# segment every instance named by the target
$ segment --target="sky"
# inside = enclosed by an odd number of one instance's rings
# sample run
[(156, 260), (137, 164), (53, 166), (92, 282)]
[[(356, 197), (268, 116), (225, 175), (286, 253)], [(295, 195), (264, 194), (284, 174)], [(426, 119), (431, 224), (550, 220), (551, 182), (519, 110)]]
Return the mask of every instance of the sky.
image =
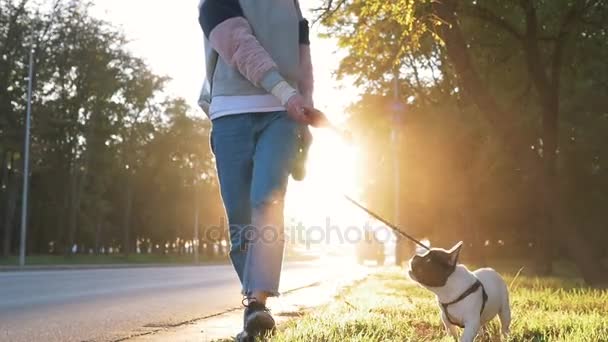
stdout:
[[(203, 33), (198, 24), (198, 0), (94, 0), (93, 15), (106, 20), (123, 29), (130, 42), (128, 47), (136, 56), (144, 58), (155, 73), (173, 78), (167, 89), (170, 94), (182, 97), (195, 106), (204, 77)], [(338, 122), (344, 119), (344, 108), (355, 100), (357, 91), (347, 88), (339, 89), (339, 85), (332, 76), (339, 63), (339, 55), (336, 51), (335, 42), (329, 39), (321, 39), (317, 37), (319, 25), (312, 27), (311, 46), (316, 83), (315, 100), (316, 106)], [(319, 0), (302, 0), (301, 5), (306, 17), (311, 19), (310, 8), (319, 6)]]

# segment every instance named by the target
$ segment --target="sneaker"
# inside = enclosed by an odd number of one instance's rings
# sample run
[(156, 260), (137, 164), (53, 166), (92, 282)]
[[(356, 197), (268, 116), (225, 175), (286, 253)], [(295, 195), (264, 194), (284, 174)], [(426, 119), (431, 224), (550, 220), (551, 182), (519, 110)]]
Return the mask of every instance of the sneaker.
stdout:
[(254, 341), (255, 336), (263, 336), (274, 330), (276, 324), (267, 307), (263, 304), (253, 301), (245, 305), (244, 318), (244, 331), (237, 336), (237, 341), (242, 342)]
[(252, 336), (250, 336), (246, 333), (248, 332), (243, 331), (236, 336), (236, 342), (255, 342), (255, 338)]

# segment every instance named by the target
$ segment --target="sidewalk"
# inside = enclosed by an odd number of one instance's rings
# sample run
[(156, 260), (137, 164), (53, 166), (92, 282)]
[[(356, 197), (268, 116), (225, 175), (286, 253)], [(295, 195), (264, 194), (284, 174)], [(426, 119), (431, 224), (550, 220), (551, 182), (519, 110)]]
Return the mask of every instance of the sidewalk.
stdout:
[[(146, 327), (131, 336), (119, 341), (138, 342), (163, 342), (167, 341), (178, 342), (191, 342), (233, 340), (234, 336), (242, 329), (242, 307), (236, 307), (227, 311), (188, 322), (178, 326), (152, 327)], [(321, 283), (314, 283), (289, 291), (279, 298), (268, 303), (278, 326), (292, 319), (302, 316), (313, 308), (329, 303), (347, 287), (361, 281), (375, 271), (373, 268), (357, 267), (348, 278), (340, 277)]]

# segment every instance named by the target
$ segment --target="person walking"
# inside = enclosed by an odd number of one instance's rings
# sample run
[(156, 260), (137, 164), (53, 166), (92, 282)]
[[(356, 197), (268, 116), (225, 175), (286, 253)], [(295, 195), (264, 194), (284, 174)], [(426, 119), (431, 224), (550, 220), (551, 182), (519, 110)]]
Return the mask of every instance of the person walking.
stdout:
[(289, 175), (298, 180), (303, 178), (306, 153), (311, 140), (308, 125), (313, 123), (313, 83), (308, 21), (303, 17), (298, 0), (202, 0), (199, 5), (199, 22), (205, 37), (206, 80), (198, 102), (212, 121), (211, 146), (216, 158), (216, 165), (222, 199), (228, 219), (231, 244), (230, 258), (242, 286), (243, 303), (245, 307), (243, 332), (236, 338), (241, 341), (248, 341), (275, 328), (275, 321), (266, 306), (266, 299), (278, 295), (284, 248), (284, 201)]

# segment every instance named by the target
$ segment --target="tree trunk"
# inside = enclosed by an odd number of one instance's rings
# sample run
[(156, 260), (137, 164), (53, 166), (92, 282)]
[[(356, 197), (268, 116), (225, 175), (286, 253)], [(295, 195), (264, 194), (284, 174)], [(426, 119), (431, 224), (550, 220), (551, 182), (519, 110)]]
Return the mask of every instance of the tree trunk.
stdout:
[(18, 182), (17, 172), (15, 170), (15, 154), (13, 153), (10, 158), (11, 172), (7, 176), (7, 202), (3, 225), (4, 226), (3, 247), (3, 256), (7, 257), (11, 255), (12, 248), (12, 234), (14, 231), (14, 218), (17, 206)]
[(123, 252), (125, 257), (128, 257), (130, 252), (130, 232), (132, 204), (132, 187), (131, 183), (130, 176), (127, 176), (126, 197), (125, 199), (126, 201), (124, 216), (123, 221), (123, 229), (124, 233), (123, 242)]
[(14, 223), (14, 219), (16, 210), (17, 198), (17, 188), (14, 184), (10, 184), (8, 192), (8, 200), (4, 223), (5, 231), (4, 229), (3, 246), (3, 256), (7, 257), (11, 255), (12, 249), (12, 235), (15, 228)]
[(10, 157), (10, 152), (6, 151), (3, 150), (1, 155), (0, 168), (0, 193), (3, 193), (4, 191), (2, 187), (6, 179), (8, 174), (7, 161), (7, 157)]
[(481, 266), (487, 266), (487, 255), (483, 237), (481, 236), (480, 229), (480, 221), (478, 212), (472, 208), (480, 208), (476, 204), (477, 199), (479, 198), (475, 192), (475, 186), (473, 179), (469, 178), (465, 191), (467, 195), (465, 201), (465, 206), (462, 208), (461, 213), (464, 226), (468, 236), (471, 237), (473, 246), (472, 250), (467, 253), (470, 257), (471, 262)]
[(593, 246), (579, 232), (575, 231), (573, 222), (569, 222), (568, 208), (564, 205), (564, 194), (561, 193), (557, 170), (557, 160), (559, 123), (561, 75), (564, 47), (568, 38), (576, 17), (582, 13), (581, 2), (572, 6), (562, 22), (555, 44), (551, 62), (551, 74), (547, 75), (545, 64), (542, 59), (537, 34), (538, 26), (536, 10), (532, 1), (524, 1), (522, 6), (526, 14), (526, 33), (524, 37), (524, 44), (528, 69), (539, 96), (542, 109), (542, 158), (541, 203), (544, 219), (544, 225), (538, 232), (539, 240), (544, 242), (544, 246), (540, 246), (541, 257), (539, 261), (542, 271), (549, 273), (552, 269), (552, 261), (556, 255), (557, 247), (561, 246), (567, 250), (579, 268), (586, 283), (593, 285), (608, 282), (607, 273), (599, 258), (594, 257), (597, 253), (593, 250)]
[[(57, 235), (55, 238), (54, 254), (61, 254), (67, 252), (67, 235), (66, 226), (67, 222), (66, 218), (70, 215), (70, 197), (71, 191), (63, 191), (62, 197), (61, 212), (57, 216)], [(70, 189), (70, 185), (71, 183), (68, 178), (67, 187), (64, 183), (64, 188)], [(69, 175), (69, 171), (65, 173)]]
[[(537, 260), (536, 271), (542, 275), (550, 275), (553, 271), (553, 260), (555, 256), (559, 242), (554, 231), (556, 226), (561, 224), (559, 219), (556, 204), (559, 194), (556, 190), (559, 185), (557, 181), (556, 168), (556, 139), (552, 136), (556, 133), (548, 131), (546, 124), (543, 124), (543, 148), (542, 159), (538, 165), (540, 169), (538, 183), (538, 208), (541, 220), (540, 225), (536, 230), (535, 246), (537, 254)], [(547, 118), (543, 116), (543, 121), (546, 122)]]
[[(5, 209), (7, 205), (6, 187), (8, 186), (8, 179), (7, 181), (8, 176), (7, 157), (11, 158), (10, 157), (10, 152), (4, 150), (2, 154), (2, 159), (0, 173), (0, 222), (3, 222), (4, 219)], [(2, 233), (6, 227), (1, 225), (0, 229), (0, 233)]]
[(65, 251), (67, 256), (71, 255), (73, 247), (75, 244), (77, 232), (78, 219), (80, 204), (80, 195), (78, 183), (79, 183), (77, 167), (75, 165), (72, 169), (69, 185), (70, 198), (70, 202), (68, 218), (68, 228), (67, 241)]
[(200, 242), (199, 235), (199, 217), (200, 213), (199, 194), (198, 187), (195, 186), (193, 191), (194, 193), (194, 226), (193, 224), (194, 233), (193, 240), (192, 238), (193, 244), (192, 248), (193, 250), (195, 263), (199, 263)]
[(538, 44), (538, 21), (535, 8), (531, 1), (523, 1), (522, 5), (526, 18), (526, 31), (523, 37), (523, 45), (526, 58), (528, 73), (538, 93), (542, 110), (542, 130), (541, 134), (542, 146), (540, 146), (541, 158), (538, 175), (538, 203), (541, 216), (541, 226), (536, 230), (537, 270), (540, 274), (549, 275), (552, 271), (552, 261), (556, 244), (552, 236), (553, 227), (557, 223), (554, 219), (555, 201), (557, 193), (555, 191), (557, 185), (556, 178), (556, 162), (558, 119), (559, 112), (558, 93), (552, 89), (552, 85), (546, 74)]
[(97, 255), (99, 254), (100, 244), (101, 237), (103, 224), (102, 225), (101, 220), (99, 217), (97, 220), (95, 233), (94, 248), (94, 254)]

